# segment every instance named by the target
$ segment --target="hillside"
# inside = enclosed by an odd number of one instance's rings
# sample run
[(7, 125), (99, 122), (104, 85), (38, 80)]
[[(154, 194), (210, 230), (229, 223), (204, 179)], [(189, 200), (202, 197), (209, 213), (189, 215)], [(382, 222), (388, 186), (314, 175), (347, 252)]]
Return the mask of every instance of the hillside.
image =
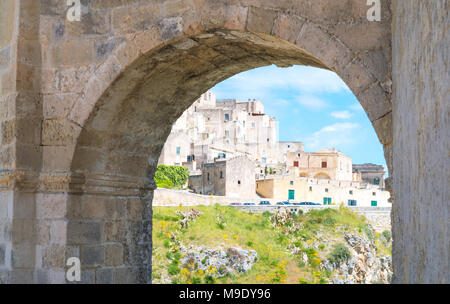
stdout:
[(277, 213), (250, 214), (231, 207), (214, 205), (190, 208), (184, 207), (153, 207), (153, 283), (319, 283), (387, 283), (390, 279), (390, 233), (376, 234), (367, 223), (364, 217), (356, 214), (346, 208), (315, 210), (305, 214), (293, 215), (281, 212)]

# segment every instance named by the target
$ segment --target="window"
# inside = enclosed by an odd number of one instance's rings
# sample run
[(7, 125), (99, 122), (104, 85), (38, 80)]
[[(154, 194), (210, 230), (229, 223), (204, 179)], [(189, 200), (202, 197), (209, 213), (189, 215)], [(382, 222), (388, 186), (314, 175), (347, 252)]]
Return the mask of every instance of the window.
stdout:
[(327, 168), (327, 162), (326, 161), (322, 161), (322, 168)]
[(299, 162), (298, 161), (294, 161), (293, 166), (295, 167), (299, 167)]
[(241, 185), (241, 181), (239, 179), (238, 181), (238, 185)]
[(207, 180), (210, 181), (210, 173), (207, 173)]
[(351, 189), (349, 192), (350, 195), (353, 195), (353, 191)]
[(267, 138), (267, 142), (271, 141), (269, 140), (271, 139)]
[(288, 145), (288, 148), (290, 148), (290, 145)]
[(299, 157), (301, 157), (301, 154), (299, 153), (296, 155)]
[(267, 161), (266, 157), (262, 157), (262, 163), (266, 163)]
[(225, 114), (225, 121), (229, 121), (229, 114)]
[(181, 151), (181, 147), (176, 147), (176, 154), (179, 155), (180, 155)]
[(372, 192), (372, 195), (375, 196), (376, 196), (376, 192)]
[(375, 185), (379, 185), (380, 183), (380, 178), (376, 177), (375, 179), (374, 177), (374, 183)]
[(328, 193), (328, 188), (325, 188), (325, 192)]
[(323, 205), (331, 205), (331, 198), (327, 197), (324, 197), (323, 200)]
[(223, 179), (223, 171), (220, 171), (220, 179)]
[(372, 207), (376, 207), (377, 205), (377, 201), (371, 201), (371, 205)]
[(227, 129), (225, 132), (225, 137), (229, 137), (229, 132)]
[(292, 181), (290, 181), (290, 185), (294, 185), (294, 182)]
[(191, 156), (192, 155), (188, 155), (187, 158), (187, 162), (191, 162), (192, 161)]
[(348, 200), (348, 206), (357, 206), (357, 201), (355, 200)]
[(226, 154), (224, 153), (218, 153), (218, 158), (221, 159), (225, 159), (226, 158)]
[(243, 127), (245, 127), (246, 123), (247, 122), (243, 121)]
[(312, 186), (310, 186), (309, 189), (310, 192), (312, 192)]

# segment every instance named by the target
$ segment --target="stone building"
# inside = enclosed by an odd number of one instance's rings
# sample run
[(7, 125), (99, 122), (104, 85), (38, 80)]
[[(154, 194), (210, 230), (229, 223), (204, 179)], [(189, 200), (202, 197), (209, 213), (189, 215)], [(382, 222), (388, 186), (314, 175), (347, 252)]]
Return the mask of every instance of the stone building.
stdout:
[[(227, 159), (244, 155), (253, 160), (257, 168), (253, 174), (263, 171), (268, 166), (278, 166), (284, 162), (286, 153), (289, 149), (285, 143), (280, 144), (278, 140), (278, 122), (264, 113), (264, 106), (261, 101), (256, 100), (240, 101), (233, 99), (216, 100), (214, 92), (208, 91), (193, 103), (181, 116), (172, 127), (171, 133), (163, 148), (159, 162), (168, 165), (172, 165), (186, 163), (186, 166), (195, 160), (198, 168), (205, 163), (212, 163), (216, 158)], [(302, 146), (302, 143), (292, 143), (292, 146)]]
[(289, 152), (287, 154), (287, 171), (286, 173), (292, 176), (303, 177), (307, 177), (321, 179), (326, 179), (342, 181), (353, 181), (352, 168), (352, 159), (343, 153), (335, 149), (327, 149), (322, 149), (316, 152), (305, 152), (301, 151)]
[(201, 174), (190, 175), (188, 185), (195, 193), (207, 195), (214, 195), (241, 198), (251, 198), (256, 197), (255, 187), (254, 162), (245, 156), (240, 156), (229, 159), (215, 159), (214, 162), (201, 164)]
[(301, 177), (285, 176), (276, 176), (261, 180), (257, 180), (256, 185), (256, 191), (261, 197), (268, 198), (301, 202), (312, 202), (327, 205), (337, 205), (369, 207), (371, 206), (386, 207), (392, 207), (388, 201), (390, 197), (390, 192), (381, 190), (378, 186), (366, 183), (351, 181), (342, 181)]
[(378, 185), (382, 188), (385, 188), (385, 185), (384, 176), (386, 172), (384, 167), (382, 165), (370, 164), (354, 164), (352, 167), (352, 172), (358, 176), (356, 178), (367, 183), (373, 184), (374, 185)]

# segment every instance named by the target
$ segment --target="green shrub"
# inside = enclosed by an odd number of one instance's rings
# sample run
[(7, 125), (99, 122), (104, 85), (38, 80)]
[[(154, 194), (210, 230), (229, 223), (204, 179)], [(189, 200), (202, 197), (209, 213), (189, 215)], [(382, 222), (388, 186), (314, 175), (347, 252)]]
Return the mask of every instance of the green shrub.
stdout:
[(323, 244), (321, 244), (317, 247), (321, 250), (323, 250), (326, 246)]
[(170, 248), (170, 241), (166, 239), (164, 242), (164, 247), (169, 248)]
[(171, 275), (175, 275), (179, 273), (180, 271), (180, 270), (177, 264), (173, 264), (169, 265), (168, 269), (168, 273)]
[(209, 275), (207, 277), (206, 275), (204, 279), (206, 284), (214, 284), (215, 282), (215, 278), (213, 276)]
[(167, 188), (180, 187), (185, 184), (189, 176), (189, 170), (182, 166), (169, 166), (161, 164), (157, 166), (157, 170), (156, 170), (154, 179), (158, 187)]
[(194, 276), (191, 280), (191, 283), (194, 284), (201, 284), (201, 278), (195, 277)]
[(365, 234), (366, 234), (370, 241), (373, 241), (374, 237), (373, 230), (372, 230), (370, 225), (367, 224), (363, 226), (363, 230)]
[(337, 222), (336, 219), (333, 218), (328, 216), (328, 217), (325, 218), (323, 222), (325, 224), (323, 225), (330, 226), (334, 226), (336, 223)]
[(340, 265), (342, 263), (347, 261), (351, 258), (351, 254), (348, 248), (348, 247), (341, 243), (336, 245), (335, 245), (329, 255), (328, 258), (330, 262), (336, 265)]
[(384, 230), (382, 233), (382, 234), (388, 243), (389, 242), (391, 241), (391, 231), (387, 230)]
[(251, 247), (255, 244), (251, 241), (247, 241), (246, 245), (247, 243), (247, 246)]

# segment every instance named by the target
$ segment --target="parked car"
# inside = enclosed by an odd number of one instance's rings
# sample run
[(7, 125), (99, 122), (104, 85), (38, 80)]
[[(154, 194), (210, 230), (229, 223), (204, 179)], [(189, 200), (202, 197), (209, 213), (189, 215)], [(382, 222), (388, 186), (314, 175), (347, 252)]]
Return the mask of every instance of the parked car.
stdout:
[(283, 204), (286, 205), (292, 205), (292, 203), (288, 201), (283, 201)]
[(276, 205), (284, 205), (284, 203), (282, 202), (277, 202)]
[(253, 206), (257, 204), (253, 203), (245, 203), (242, 205), (249, 206)]
[(304, 205), (302, 203), (298, 202), (294, 202), (293, 205)]
[(229, 206), (238, 206), (243, 205), (239, 202), (234, 202), (229, 204), (231, 205)]
[(260, 201), (259, 205), (271, 205), (269, 201)]
[(322, 205), (317, 203), (311, 202), (302, 202), (298, 204), (301, 205)]
[(293, 205), (291, 203), (287, 201), (282, 201), (284, 202), (277, 202), (276, 206), (277, 205)]

